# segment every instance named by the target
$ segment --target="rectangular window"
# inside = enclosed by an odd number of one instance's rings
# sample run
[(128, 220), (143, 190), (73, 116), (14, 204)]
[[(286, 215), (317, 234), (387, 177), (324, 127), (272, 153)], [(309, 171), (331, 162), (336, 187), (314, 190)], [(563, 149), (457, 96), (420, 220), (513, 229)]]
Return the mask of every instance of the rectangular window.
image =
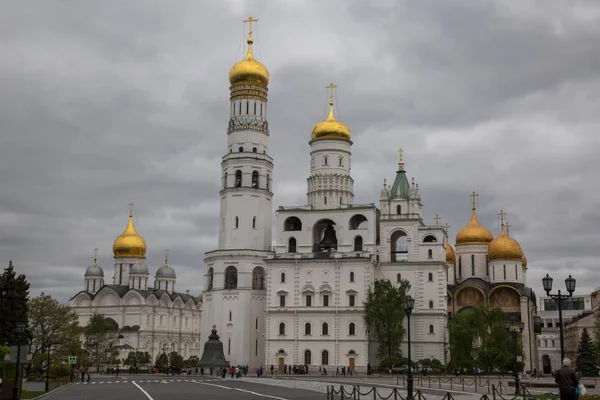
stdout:
[(328, 307), (329, 305), (329, 295), (323, 295), (323, 305), (324, 307)]
[(280, 307), (285, 307), (285, 297), (284, 295), (280, 295)]
[(306, 305), (307, 307), (311, 307), (312, 305), (312, 297), (311, 295), (307, 295), (306, 298)]
[(258, 318), (256, 318), (255, 325), (255, 329), (258, 329), (258, 322), (259, 322)]
[(506, 279), (507, 279), (506, 266), (507, 265), (503, 265), (503, 278)]
[(254, 115), (256, 115), (257, 107), (256, 106), (256, 102), (254, 102)]
[[(547, 326), (548, 328), (552, 328), (553, 327), (553, 323), (552, 321), (548, 321)], [(558, 328), (558, 323), (557, 326)]]
[(516, 263), (515, 266), (515, 279), (518, 279), (518, 269)]
[(252, 228), (255, 229), (256, 229), (256, 217), (253, 217)]
[(472, 276), (475, 276), (475, 257), (472, 253), (471, 258), (471, 262)]
[(354, 307), (355, 305), (355, 295), (349, 295), (349, 303), (350, 307)]
[(228, 338), (228, 355), (231, 355), (231, 340), (232, 339)]
[(258, 339), (256, 339), (255, 344), (255, 355), (259, 354), (258, 353)]
[(263, 106), (261, 102), (260, 107), (260, 114), (262, 117), (263, 113)]

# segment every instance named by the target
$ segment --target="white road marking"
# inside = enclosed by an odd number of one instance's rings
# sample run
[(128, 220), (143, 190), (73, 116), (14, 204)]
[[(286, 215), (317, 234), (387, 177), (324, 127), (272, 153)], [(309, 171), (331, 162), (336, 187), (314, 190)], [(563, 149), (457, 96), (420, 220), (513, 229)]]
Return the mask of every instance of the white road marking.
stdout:
[(154, 400), (145, 390), (134, 381), (131, 382), (139, 389), (144, 393), (149, 400)]
[(269, 398), (277, 400), (288, 400), (288, 399), (280, 397), (278, 397), (270, 395), (262, 394), (255, 392), (243, 389), (238, 388), (234, 388), (234, 390), (240, 391), (242, 392), (251, 394), (262, 397)]
[(191, 381), (194, 383), (206, 385), (211, 386), (222, 388), (227, 390), (231, 390), (232, 388), (225, 386), (214, 384), (203, 382)]

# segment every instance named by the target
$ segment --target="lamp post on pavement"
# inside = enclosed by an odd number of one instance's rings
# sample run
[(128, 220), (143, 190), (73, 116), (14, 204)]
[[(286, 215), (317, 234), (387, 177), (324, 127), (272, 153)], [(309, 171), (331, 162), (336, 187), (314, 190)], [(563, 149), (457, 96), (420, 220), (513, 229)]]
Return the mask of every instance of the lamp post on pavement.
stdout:
[(47, 358), (46, 377), (45, 388), (45, 392), (48, 392), (49, 390), (49, 379), (50, 359), (50, 350), (52, 345), (52, 341), (50, 340), (49, 339), (46, 343), (47, 349)]
[(413, 374), (412, 370), (411, 349), (411, 341), (410, 318), (411, 314), (414, 307), (415, 301), (411, 296), (407, 296), (404, 300), (404, 310), (407, 317), (408, 348), (408, 353), (407, 351), (408, 359), (407, 386), (407, 396), (406, 400), (413, 400)]
[(565, 280), (565, 284), (568, 294), (569, 295), (561, 294), (560, 288), (557, 294), (552, 295), (550, 292), (552, 289), (553, 283), (553, 279), (548, 274), (542, 279), (543, 287), (548, 297), (552, 298), (558, 306), (559, 315), (560, 345), (561, 358), (560, 363), (565, 357), (564, 341), (563, 322), (563, 317), (562, 315), (563, 303), (570, 298), (571, 299), (576, 286), (576, 281), (571, 275)]
[(520, 391), (520, 376), (517, 365), (517, 343), (518, 335), (522, 334), (524, 327), (524, 322), (520, 321), (518, 322), (517, 327), (514, 327), (511, 322), (505, 322), (505, 327), (511, 336), (513, 341), (513, 347), (514, 351), (513, 358), (513, 369), (515, 381), (515, 395), (519, 395)]
[(13, 388), (13, 400), (19, 400), (20, 396), (19, 395), (19, 377), (20, 361), (21, 339), (22, 335), (25, 330), (25, 324), (16, 324), (17, 334), (17, 357), (15, 377), (15, 382)]

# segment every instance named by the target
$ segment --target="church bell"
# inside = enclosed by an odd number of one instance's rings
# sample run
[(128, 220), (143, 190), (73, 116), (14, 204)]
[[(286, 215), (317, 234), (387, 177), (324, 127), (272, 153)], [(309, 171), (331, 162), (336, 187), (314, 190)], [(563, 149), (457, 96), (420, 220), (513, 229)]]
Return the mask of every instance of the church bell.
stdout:
[(203, 353), (201, 358), (199, 362), (199, 367), (207, 368), (224, 367), (229, 367), (230, 363), (225, 358), (223, 350), (223, 343), (219, 339), (216, 328), (215, 324), (212, 329), (211, 334), (205, 344)]

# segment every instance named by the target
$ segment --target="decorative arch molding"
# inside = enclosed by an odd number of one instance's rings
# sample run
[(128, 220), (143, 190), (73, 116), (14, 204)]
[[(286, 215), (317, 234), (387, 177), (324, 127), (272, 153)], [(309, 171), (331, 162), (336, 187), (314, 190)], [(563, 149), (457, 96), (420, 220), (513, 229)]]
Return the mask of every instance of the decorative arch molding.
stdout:
[(160, 306), (164, 307), (168, 307), (172, 305), (171, 299), (169, 295), (166, 293), (164, 293), (160, 298)]
[(313, 285), (311, 284), (305, 284), (302, 288), (300, 292), (304, 294), (305, 293), (309, 293), (313, 294), (315, 293), (315, 289)]
[(486, 302), (487, 297), (482, 289), (476, 286), (469, 285), (460, 288), (455, 294), (456, 306), (461, 309), (467, 307), (474, 307), (478, 305)]
[(256, 300), (261, 301), (266, 299), (266, 296), (262, 295), (253, 295), (252, 297), (251, 295), (251, 300)]
[(287, 357), (288, 355), (288, 354), (285, 349), (281, 348), (280, 349), (279, 348), (275, 354), (277, 356), (282, 356)]
[(158, 303), (158, 299), (155, 295), (151, 295), (147, 297), (145, 303), (148, 305), (153, 306), (157, 304)]
[(114, 290), (108, 288), (99, 296), (95, 297), (93, 301), (94, 305), (101, 306), (115, 306), (121, 304), (120, 298)]
[(405, 229), (401, 227), (399, 227), (392, 229), (388, 234), (388, 240), (391, 240), (392, 237), (395, 233), (400, 232), (404, 234), (404, 236), (406, 236), (410, 238), (409, 232)]
[(332, 293), (333, 291), (331, 285), (327, 284), (323, 284), (319, 287), (318, 292), (320, 293), (327, 292)]
[(359, 353), (355, 350), (350, 348), (346, 354), (345, 353), (346, 357), (358, 357), (359, 355)]
[[(145, 299), (138, 292), (134, 290), (129, 290), (123, 297), (123, 302), (127, 305), (140, 305), (144, 303)], [(137, 300), (137, 302), (132, 302), (132, 300)]]
[(184, 308), (185, 305), (183, 301), (180, 297), (177, 297), (173, 302), (173, 307), (176, 308)]
[(517, 295), (519, 298), (524, 297), (528, 298), (526, 297), (528, 296), (523, 296), (519, 291), (519, 290), (512, 286), (503, 284), (501, 285), (496, 286), (490, 290), (487, 297), (489, 298), (487, 299), (491, 298), (491, 295), (499, 289), (504, 288), (510, 289), (514, 291)]
[(455, 294), (454, 297), (458, 297), (459, 293), (460, 293), (468, 288), (472, 288), (475, 289), (481, 293), (484, 297), (484, 298), (488, 298), (487, 297), (484, 291), (480, 288), (476, 286), (469, 285), (467, 286), (463, 286), (458, 289)]
[(431, 233), (425, 233), (421, 238), (421, 242), (424, 243), (442, 243), (435, 234)]
[(223, 296), (223, 299), (226, 300), (237, 300), (238, 298), (238, 296), (236, 295), (230, 295), (226, 296)]

